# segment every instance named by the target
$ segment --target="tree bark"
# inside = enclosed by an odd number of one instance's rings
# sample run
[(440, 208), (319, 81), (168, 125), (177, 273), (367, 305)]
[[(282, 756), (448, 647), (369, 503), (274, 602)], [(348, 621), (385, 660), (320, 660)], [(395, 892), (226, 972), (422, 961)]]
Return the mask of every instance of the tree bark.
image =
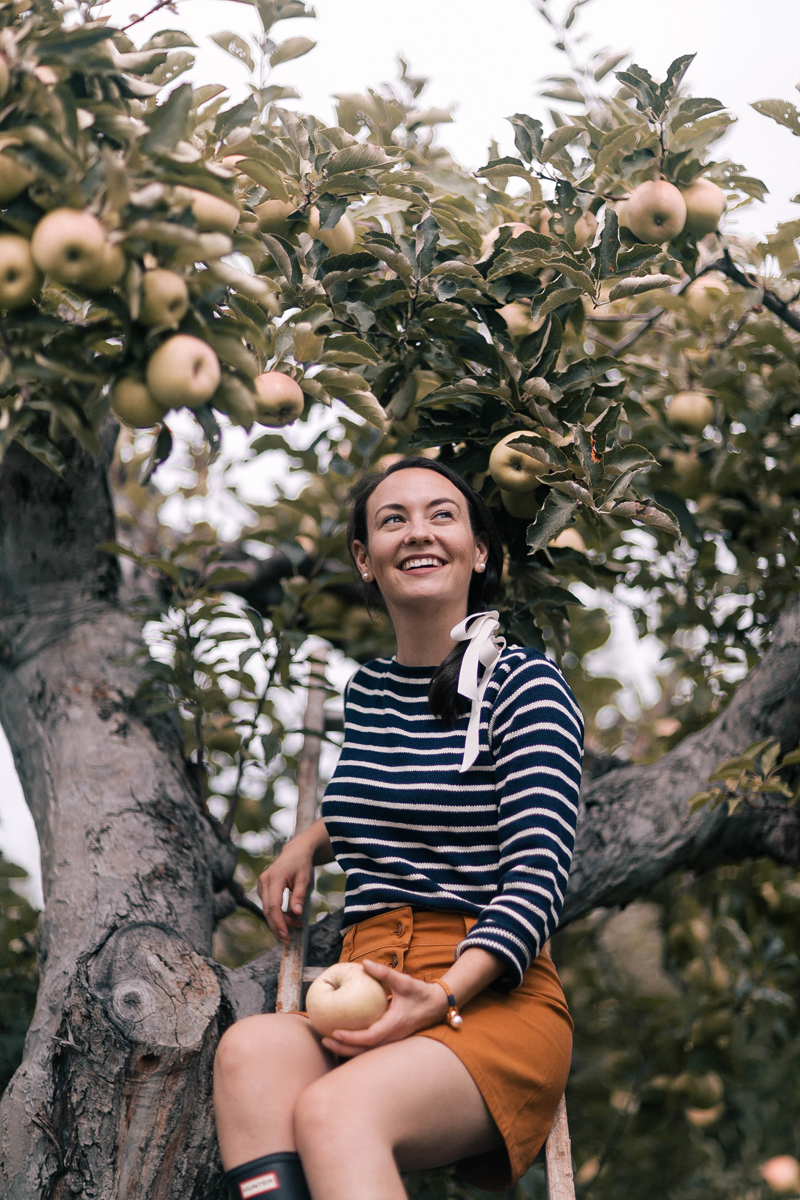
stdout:
[[(46, 910), (40, 920), (41, 986), (22, 1065), (0, 1102), (0, 1193), (12, 1200), (86, 1198), (101, 1200), (211, 1200), (222, 1195), (210, 1096), (211, 1064), (219, 1035), (233, 1019), (274, 1009), (279, 953), (275, 950), (235, 972), (211, 959), (213, 924), (235, 906), (229, 890), (237, 852), (216, 820), (201, 810), (193, 781), (182, 759), (180, 732), (167, 717), (147, 718), (134, 701), (141, 674), (122, 659), (140, 640), (139, 626), (122, 611), (118, 564), (97, 546), (115, 535), (105, 464), (95, 462), (74, 445), (66, 447), (68, 470), (63, 481), (13, 445), (0, 471), (0, 715), (40, 837)], [(722, 810), (689, 815), (685, 803), (716, 764), (761, 736), (780, 736), (786, 749), (800, 729), (800, 603), (785, 612), (766, 657), (744, 682), (721, 717), (652, 766), (613, 769), (585, 789), (576, 861), (564, 919), (596, 906), (625, 903), (680, 866), (697, 870), (727, 859), (763, 854), (792, 863), (800, 858), (800, 824), (794, 811), (773, 803), (729, 819)], [(312, 928), (309, 964), (324, 966), (338, 955), (338, 918), (330, 917)], [(104, 434), (109, 458), (115, 431), (109, 427)]]

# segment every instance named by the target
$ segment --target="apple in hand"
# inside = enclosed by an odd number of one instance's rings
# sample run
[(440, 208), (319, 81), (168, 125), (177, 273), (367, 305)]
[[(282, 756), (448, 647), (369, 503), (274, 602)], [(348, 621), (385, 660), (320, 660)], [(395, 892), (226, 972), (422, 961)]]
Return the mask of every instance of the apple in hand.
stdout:
[(207, 343), (196, 337), (185, 334), (177, 334), (165, 341), (152, 355), (147, 365), (146, 378), (147, 387), (155, 401), (166, 408), (184, 406), (195, 409), (210, 399), (219, 385), (221, 378), (221, 368), (217, 355)]
[(726, 207), (725, 192), (710, 180), (700, 177), (689, 186), (681, 191), (687, 210), (685, 229), (690, 233), (698, 237), (716, 231)]
[(709, 396), (702, 392), (694, 391), (684, 391), (676, 394), (672, 397), (667, 412), (667, 420), (670, 426), (696, 435), (701, 434), (704, 428), (714, 419), (714, 405)]
[(132, 428), (150, 428), (162, 420), (166, 410), (164, 406), (154, 400), (144, 382), (132, 376), (125, 376), (118, 380), (111, 391), (110, 408), (122, 422)]
[(100, 274), (103, 268), (107, 269), (107, 239), (105, 230), (97, 218), (89, 212), (60, 207), (46, 214), (35, 227), (31, 243), (31, 249), (34, 260), (41, 271), (63, 285), (84, 284)]
[(30, 244), (25, 238), (17, 235), (5, 234), (0, 237), (0, 310), (11, 310), (27, 305), (37, 296), (41, 287), (42, 278), (32, 258)]
[(388, 1006), (388, 999), (383, 987), (376, 979), (366, 973), (362, 965), (357, 962), (339, 962), (326, 969), (309, 987), (306, 999), (306, 1010), (314, 1030), (322, 1036), (329, 1037), (337, 1030), (360, 1030), (369, 1027), (383, 1015)]
[(678, 188), (664, 180), (642, 182), (627, 199), (626, 223), (631, 232), (641, 241), (648, 244), (661, 244), (671, 240), (683, 230), (686, 222), (687, 208), (683, 195)]
[(188, 309), (189, 303), (188, 287), (184, 278), (173, 271), (161, 268), (155, 268), (145, 272), (142, 282), (142, 302), (138, 320), (147, 327), (177, 327)]
[(524, 493), (534, 491), (538, 485), (538, 476), (549, 469), (545, 463), (531, 456), (518, 447), (514, 447), (508, 444), (530, 431), (518, 430), (505, 436), (492, 450), (489, 461), (489, 471), (495, 483), (505, 492)]
[(295, 380), (282, 372), (272, 371), (263, 373), (254, 380), (256, 399), (257, 419), (260, 423), (272, 426), (283, 426), (289, 424), (302, 414), (305, 402), (302, 390)]

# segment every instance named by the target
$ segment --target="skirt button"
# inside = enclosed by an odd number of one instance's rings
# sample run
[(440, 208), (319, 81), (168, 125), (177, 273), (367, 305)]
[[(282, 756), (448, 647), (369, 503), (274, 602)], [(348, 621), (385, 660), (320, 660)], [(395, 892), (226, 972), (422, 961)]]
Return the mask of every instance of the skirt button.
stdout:
[(395, 935), (399, 938), (403, 933), (403, 925), (400, 921), (396, 926)]
[(398, 956), (395, 954), (393, 954), (390, 964), (391, 968), (395, 969), (398, 965)]

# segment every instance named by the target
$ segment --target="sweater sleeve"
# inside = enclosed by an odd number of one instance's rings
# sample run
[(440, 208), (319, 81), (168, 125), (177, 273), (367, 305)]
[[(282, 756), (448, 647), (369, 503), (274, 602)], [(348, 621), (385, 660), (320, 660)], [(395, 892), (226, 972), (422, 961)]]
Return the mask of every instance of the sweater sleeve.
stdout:
[(489, 721), (489, 742), (495, 762), (495, 777), (498, 803), (499, 889), (457, 950), (458, 955), (471, 946), (482, 947), (503, 959), (506, 968), (494, 986), (506, 992), (516, 987), (557, 926), (564, 899), (574, 845), (583, 749), (583, 718), (569, 688), (555, 664), (538, 655), (519, 665), (500, 686)]

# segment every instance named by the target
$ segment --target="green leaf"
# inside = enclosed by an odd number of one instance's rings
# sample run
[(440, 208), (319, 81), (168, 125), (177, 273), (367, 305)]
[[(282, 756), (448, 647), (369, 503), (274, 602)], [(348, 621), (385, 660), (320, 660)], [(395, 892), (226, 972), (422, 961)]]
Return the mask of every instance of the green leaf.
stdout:
[(370, 169), (390, 164), (392, 160), (388, 158), (381, 147), (369, 143), (365, 143), (347, 147), (334, 153), (326, 163), (324, 169), (324, 173), (329, 176), (336, 175)]
[(34, 431), (26, 429), (16, 433), (16, 440), (23, 446), (26, 451), (41, 462), (59, 477), (63, 478), (66, 470), (66, 464), (62, 454), (58, 449), (49, 439)]
[(551, 489), (533, 523), (528, 527), (526, 538), (530, 554), (542, 549), (572, 522), (572, 518), (578, 503), (557, 491)]
[(285, 40), (279, 44), (269, 57), (270, 66), (275, 67), (283, 63), (303, 56), (312, 50), (317, 45), (316, 41), (300, 36), (296, 36)]
[(295, 249), (288, 241), (275, 235), (263, 234), (261, 236), (266, 246), (279, 269), (286, 279), (296, 287), (302, 282), (302, 273)]
[(289, 194), (280, 173), (271, 166), (254, 158), (245, 158), (237, 163), (237, 169), (267, 189), (271, 197), (289, 202)]
[(557, 470), (567, 469), (568, 461), (565, 455), (547, 439), (532, 433), (524, 433), (513, 439), (509, 444), (523, 453)]
[(564, 588), (556, 586), (546, 586), (532, 592), (530, 600), (531, 605), (540, 604), (562, 607), (571, 606), (586, 607), (575, 594)]
[(665, 255), (662, 247), (649, 244), (638, 244), (620, 251), (617, 257), (617, 273), (621, 275), (637, 269), (647, 262), (659, 257), (663, 259)]
[(351, 410), (363, 418), (370, 424), (383, 433), (388, 429), (388, 419), (386, 413), (373, 394), (367, 390), (362, 391), (342, 394), (340, 398)]
[(658, 466), (658, 462), (646, 448), (639, 445), (629, 443), (614, 448), (603, 455), (603, 468), (606, 473), (621, 474), (631, 471), (636, 471), (651, 467)]
[(254, 62), (250, 48), (244, 38), (234, 32), (226, 30), (211, 34), (211, 40), (227, 53), (246, 66), (251, 73), (254, 69)]
[(312, 155), (308, 131), (303, 123), (296, 114), (276, 105), (274, 110), (284, 128), (286, 133), (299, 156), (302, 164), (306, 164), (310, 168)]
[(326, 346), (323, 361), (357, 364), (362, 363), (378, 364), (381, 360), (377, 352), (369, 343), (353, 334), (342, 334), (330, 337), (326, 341)]
[(432, 213), (428, 212), (416, 228), (415, 252), (417, 261), (417, 272), (419, 277), (426, 277), (432, 268), (441, 232), (441, 228)]
[(639, 127), (631, 124), (620, 129), (612, 131), (607, 137), (595, 161), (595, 173), (598, 177), (612, 166), (617, 155), (621, 156), (637, 144), (641, 131)]
[(640, 111), (650, 110), (657, 115), (663, 110), (664, 104), (660, 96), (659, 90), (653, 79), (645, 69), (633, 64), (626, 71), (616, 72), (616, 78), (633, 93), (636, 99), (637, 107)]
[(157, 107), (145, 118), (150, 130), (140, 143), (146, 154), (172, 153), (179, 141), (185, 137), (187, 122), (193, 101), (192, 87), (188, 84), (182, 84), (173, 90), (165, 102)]
[(629, 52), (614, 54), (604, 57), (596, 68), (593, 74), (595, 80), (599, 82), (628, 56)]
[(675, 96), (688, 68), (697, 54), (687, 54), (678, 57), (673, 61), (668, 69), (666, 77), (659, 89), (660, 97), (666, 107)]
[(632, 277), (622, 280), (613, 287), (609, 294), (609, 300), (613, 301), (620, 298), (636, 295), (649, 291), (674, 285), (676, 280), (672, 277), (661, 273), (642, 277)]
[(753, 771), (755, 766), (754, 758), (743, 755), (725, 761), (718, 765), (715, 769), (708, 777), (709, 781), (721, 781), (730, 778), (735, 778), (739, 776), (742, 771)]
[[(220, 567), (211, 572), (207, 579), (207, 583), (210, 588), (220, 588), (225, 584), (236, 582), (248, 582), (251, 576), (245, 571), (239, 568), (233, 567)], [(243, 635), (239, 634), (232, 634), (232, 637), (240, 640)], [(216, 641), (221, 640), (220, 635), (216, 635)]]
[(714, 789), (710, 791), (704, 791), (698, 792), (692, 795), (687, 802), (690, 812), (694, 813), (712, 801), (712, 808), (717, 806), (723, 794), (719, 789)]
[(653, 504), (649, 504), (638, 500), (623, 500), (611, 509), (611, 515), (618, 517), (628, 517), (639, 521), (646, 525), (662, 530), (676, 536), (680, 536), (680, 527), (671, 513), (666, 512)]
[(781, 761), (779, 769), (788, 766), (792, 766), (800, 763), (800, 749), (797, 749), (786, 754)]
[(751, 106), (762, 115), (769, 117), (781, 125), (791, 130), (794, 135), (800, 136), (800, 112), (791, 102), (775, 99), (767, 99), (752, 103)]
[(583, 293), (582, 289), (575, 287), (564, 287), (561, 280), (556, 280), (547, 285), (542, 291), (536, 293), (531, 303), (531, 316), (534, 321), (554, 311), (564, 305), (573, 303), (580, 298)]
[(160, 429), (151, 449), (150, 455), (143, 465), (139, 481), (142, 486), (146, 486), (150, 481), (155, 471), (170, 455), (172, 448), (172, 436), (168, 427), (164, 425)]
[(556, 129), (546, 139), (543, 144), (541, 153), (539, 157), (543, 164), (548, 162), (567, 146), (583, 135), (585, 131), (581, 126), (565, 125)]
[(540, 121), (523, 114), (516, 114), (508, 118), (514, 129), (515, 144), (519, 152), (526, 161), (531, 162), (541, 154), (543, 142), (543, 127)]
[(596, 252), (596, 259), (599, 279), (603, 280), (616, 273), (616, 266), (617, 258), (620, 247), (618, 218), (613, 206), (606, 204), (603, 227), (601, 233), (599, 246)]

